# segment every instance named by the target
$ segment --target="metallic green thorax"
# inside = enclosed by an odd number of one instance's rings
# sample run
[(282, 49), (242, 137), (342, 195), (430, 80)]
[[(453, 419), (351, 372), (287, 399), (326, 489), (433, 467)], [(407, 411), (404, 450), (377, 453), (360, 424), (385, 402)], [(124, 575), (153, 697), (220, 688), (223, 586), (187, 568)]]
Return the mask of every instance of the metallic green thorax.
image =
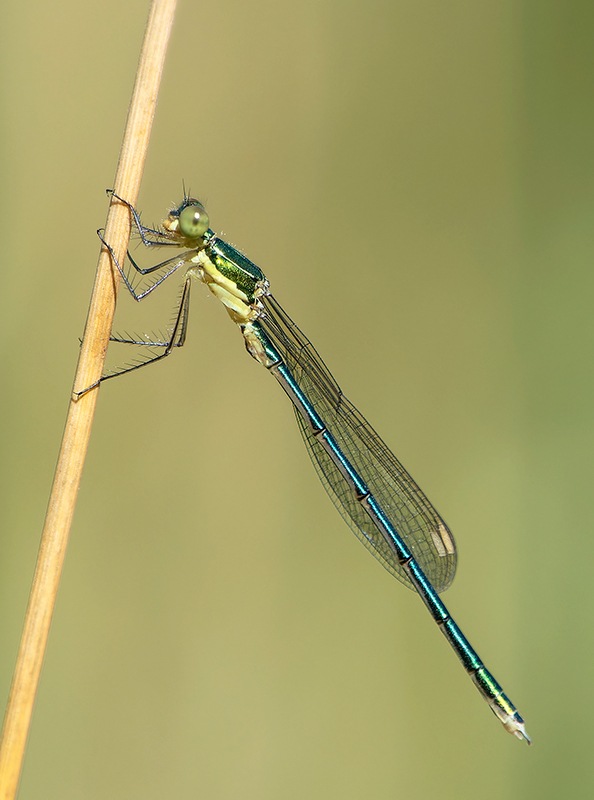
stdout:
[(258, 267), (239, 251), (224, 241), (215, 236), (207, 242), (205, 251), (217, 269), (227, 278), (236, 284), (239, 289), (246, 295), (250, 303), (254, 302), (254, 293), (258, 283), (266, 278)]

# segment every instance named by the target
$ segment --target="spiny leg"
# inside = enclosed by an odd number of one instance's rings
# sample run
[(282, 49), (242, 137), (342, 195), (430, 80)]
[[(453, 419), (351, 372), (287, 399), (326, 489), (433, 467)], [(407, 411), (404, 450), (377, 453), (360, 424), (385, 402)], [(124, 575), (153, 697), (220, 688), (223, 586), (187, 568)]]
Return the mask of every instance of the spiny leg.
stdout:
[[(177, 304), (170, 336), (163, 336), (158, 339), (134, 336), (110, 336), (111, 342), (142, 347), (149, 356), (140, 358), (138, 362), (124, 368), (111, 370), (101, 376), (97, 382), (74, 394), (78, 398), (105, 380), (137, 369), (160, 360), (170, 354), (173, 348), (183, 346), (186, 336), (189, 307), (190, 280), (187, 276), (182, 290), (179, 303)], [(188, 250), (150, 267), (143, 268), (138, 265), (128, 250), (127, 255), (128, 261), (139, 276), (156, 276), (142, 291), (137, 291), (125, 270), (119, 262), (112, 247), (106, 240), (101, 229), (97, 233), (103, 245), (107, 249), (126, 288), (135, 301), (139, 302), (149, 295), (168, 278), (195, 255), (195, 250)], [(149, 247), (172, 246), (180, 249), (180, 240), (173, 240), (170, 233), (142, 225), (139, 214), (131, 204), (111, 190), (107, 190), (108, 194), (127, 207), (131, 215), (132, 221), (144, 246)], [(150, 348), (160, 350), (164, 352), (153, 353)]]
[[(179, 246), (176, 242), (172, 240), (171, 234), (163, 230), (151, 228), (142, 224), (139, 213), (133, 205), (121, 197), (112, 189), (107, 189), (106, 193), (120, 203), (126, 206), (130, 213), (133, 222), (143, 244), (148, 247), (155, 246)], [(154, 240), (148, 237), (153, 236)]]
[[(148, 357), (121, 369), (117, 369), (101, 376), (98, 381), (82, 390), (73, 393), (77, 399), (106, 380), (134, 371), (142, 367), (147, 366), (163, 359), (171, 353), (175, 347), (181, 347), (185, 344), (189, 315), (191, 277), (187, 276), (185, 280), (178, 305), (176, 309), (175, 319), (172, 329), (170, 338), (159, 341), (147, 340), (115, 336), (110, 337), (110, 342), (146, 347), (148, 352)], [(163, 348), (163, 352), (151, 353), (151, 348)]]
[[(169, 277), (189, 260), (194, 253), (193, 249), (185, 252), (147, 268), (140, 268), (131, 255), (127, 250), (127, 257), (134, 270), (141, 275), (150, 275), (160, 270), (164, 270), (163, 274), (158, 277), (143, 291), (137, 292), (118, 260), (111, 245), (107, 242), (103, 235), (103, 229), (98, 229), (97, 234), (103, 245), (108, 251), (113, 262), (125, 286), (133, 299), (139, 302), (149, 295)], [(166, 244), (174, 244), (171, 241)], [(158, 245), (153, 242), (152, 245)]]
[[(148, 281), (146, 288), (141, 291), (137, 291), (124, 269), (119, 263), (112, 248), (103, 236), (101, 228), (97, 233), (103, 244), (107, 248), (114, 263), (126, 287), (133, 298), (138, 301), (142, 300), (152, 292), (181, 266), (185, 264), (194, 254), (194, 250), (189, 250), (146, 268), (140, 267), (135, 260), (128, 249), (126, 254), (129, 262), (137, 274), (141, 276), (159, 275), (152, 281)], [(127, 208), (130, 214), (133, 225), (145, 247), (173, 247), (179, 249), (184, 245), (171, 232), (161, 229), (148, 227), (143, 225), (139, 213), (133, 205), (120, 196), (112, 189), (107, 189), (106, 193)]]
[(115, 336), (110, 337), (111, 342), (128, 344), (150, 348), (164, 348), (163, 352), (159, 353), (137, 363), (101, 377), (101, 381), (130, 372), (161, 360), (170, 354), (174, 347), (181, 347), (185, 345), (189, 315), (191, 277), (187, 276), (185, 280), (176, 312), (170, 338), (158, 341), (145, 340)]

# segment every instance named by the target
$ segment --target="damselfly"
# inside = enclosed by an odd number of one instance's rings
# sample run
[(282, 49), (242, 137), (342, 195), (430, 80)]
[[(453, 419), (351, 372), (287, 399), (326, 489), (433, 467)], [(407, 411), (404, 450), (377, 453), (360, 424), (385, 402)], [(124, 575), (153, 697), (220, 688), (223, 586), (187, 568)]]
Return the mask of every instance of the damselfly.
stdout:
[(169, 335), (163, 338), (113, 337), (113, 341), (139, 346), (143, 354), (137, 363), (103, 377), (112, 377), (162, 359), (184, 344), (188, 320), (191, 278), (204, 283), (226, 309), (233, 322), (238, 325), (249, 354), (272, 374), (291, 400), (305, 445), (324, 487), (347, 524), (390, 573), (407, 586), (416, 590), (481, 694), (507, 730), (520, 739), (531, 742), (520, 715), (450, 615), (438, 594), (448, 588), (454, 577), (456, 566), (456, 548), (451, 532), (430, 501), (371, 426), (344, 395), (314, 347), (271, 294), (268, 281), (261, 269), (211, 230), (203, 204), (188, 196), (169, 213), (161, 228), (144, 227), (135, 208), (111, 191), (113, 199), (126, 205), (143, 244), (148, 247), (185, 247), (185, 251), (143, 270), (128, 253), (129, 262), (138, 277), (143, 276), (144, 284), (140, 289), (115, 258), (112, 248), (104, 241), (128, 291), (137, 300), (142, 300), (178, 270), (185, 269), (183, 288)]

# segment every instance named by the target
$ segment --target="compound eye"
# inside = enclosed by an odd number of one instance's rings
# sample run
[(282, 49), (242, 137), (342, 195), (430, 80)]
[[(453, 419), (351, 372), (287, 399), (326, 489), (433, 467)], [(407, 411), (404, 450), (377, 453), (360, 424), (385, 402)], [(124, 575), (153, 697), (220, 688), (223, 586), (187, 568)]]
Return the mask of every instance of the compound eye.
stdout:
[(208, 214), (202, 205), (194, 200), (190, 205), (186, 206), (179, 214), (179, 230), (182, 235), (189, 239), (196, 239), (201, 237), (208, 230), (209, 224)]

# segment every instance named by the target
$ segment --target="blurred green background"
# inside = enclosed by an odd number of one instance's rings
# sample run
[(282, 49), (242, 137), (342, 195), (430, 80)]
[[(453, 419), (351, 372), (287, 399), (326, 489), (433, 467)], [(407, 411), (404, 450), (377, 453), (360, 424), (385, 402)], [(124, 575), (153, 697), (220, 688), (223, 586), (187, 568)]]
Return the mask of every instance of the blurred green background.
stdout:
[[(140, 202), (148, 221), (157, 221), (180, 196), (182, 178), (208, 206), (213, 226), (264, 268), (278, 298), (314, 342), (345, 389), (429, 494), (454, 530), (461, 553), (458, 578), (445, 598), (454, 615), (527, 720), (535, 745), (530, 751), (508, 736), (489, 712), (419, 602), (368, 555), (335, 512), (310, 465), (288, 402), (273, 380), (246, 355), (239, 334), (207, 291), (195, 285), (188, 345), (163, 364), (103, 386), (31, 730), (20, 796), (31, 798), (259, 798), (591, 798), (594, 792), (592, 525), (592, 260), (594, 228), (593, 4), (584, 2), (406, 0), (182, 3), (179, 7)], [(98, 252), (95, 229), (103, 224), (147, 12), (145, 0), (91, 4), (32, 1), (3, 10), (2, 81), (2, 486), (0, 549), (0, 678), (3, 703), (8, 691)]]

